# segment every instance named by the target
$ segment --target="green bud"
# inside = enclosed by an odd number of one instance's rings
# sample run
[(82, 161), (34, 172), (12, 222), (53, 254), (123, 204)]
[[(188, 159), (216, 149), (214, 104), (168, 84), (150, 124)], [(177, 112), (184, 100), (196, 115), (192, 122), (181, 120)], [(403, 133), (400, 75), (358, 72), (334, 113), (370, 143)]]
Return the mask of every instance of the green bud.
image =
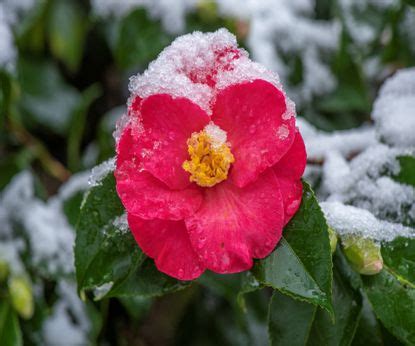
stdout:
[(380, 245), (374, 242), (373, 240), (354, 235), (350, 235), (342, 238), (344, 253), (354, 270), (363, 275), (373, 275), (378, 273), (382, 270), (383, 266), (383, 259), (381, 255), (380, 249)]
[(22, 276), (14, 276), (9, 279), (9, 293), (11, 298), (11, 302), (13, 307), (18, 313), (22, 318), (28, 319), (32, 317), (34, 310), (34, 306), (32, 290), (31, 283), (26, 277)]
[(328, 227), (329, 239), (330, 243), (331, 253), (333, 254), (335, 252), (337, 245), (337, 235), (335, 231), (329, 226)]
[(0, 283), (6, 280), (9, 274), (9, 266), (7, 262), (2, 260), (0, 260)]

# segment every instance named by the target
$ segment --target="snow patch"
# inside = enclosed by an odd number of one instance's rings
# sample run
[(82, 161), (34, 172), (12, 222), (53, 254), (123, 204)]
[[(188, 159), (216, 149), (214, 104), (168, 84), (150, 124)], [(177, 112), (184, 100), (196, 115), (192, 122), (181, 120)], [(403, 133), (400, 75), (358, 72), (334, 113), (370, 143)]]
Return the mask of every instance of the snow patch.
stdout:
[(217, 148), (227, 142), (227, 135), (226, 131), (223, 130), (212, 122), (209, 123), (209, 124), (205, 126), (204, 130), (208, 136), (209, 136), (212, 141), (212, 147)]
[(114, 157), (94, 167), (91, 171), (88, 182), (89, 186), (92, 187), (98, 186), (102, 183), (101, 182), (107, 175), (115, 170), (115, 157)]
[(390, 145), (403, 147), (408, 146), (415, 146), (415, 68), (408, 68), (399, 71), (384, 83), (374, 104), (372, 115), (375, 122), (379, 137)]
[(391, 241), (399, 236), (404, 237), (411, 238), (415, 237), (415, 230), (411, 228), (406, 227), (401, 224), (389, 222), (377, 219), (373, 214), (366, 210), (337, 202), (323, 202), (320, 204), (329, 225), (331, 227), (342, 236), (350, 234), (360, 235), (362, 237), (374, 239), (380, 241)]
[(42, 334), (46, 345), (85, 345), (89, 344), (88, 335), (92, 326), (87, 314), (85, 307), (77, 295), (76, 286), (74, 283), (66, 281), (59, 281), (57, 292), (58, 290), (59, 297), (56, 303), (54, 304), (51, 315), (47, 318), (43, 325)]

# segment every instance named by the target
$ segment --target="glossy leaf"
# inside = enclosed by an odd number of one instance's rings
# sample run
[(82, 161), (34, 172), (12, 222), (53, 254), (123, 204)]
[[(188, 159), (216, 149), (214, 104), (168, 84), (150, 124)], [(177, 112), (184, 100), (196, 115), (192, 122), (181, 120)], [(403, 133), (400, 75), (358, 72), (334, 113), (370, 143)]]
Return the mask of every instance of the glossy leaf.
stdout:
[(294, 299), (277, 291), (274, 291), (270, 304), (269, 309), (268, 328), (270, 341), (270, 345), (287, 346), (305, 345), (308, 339), (311, 328), (313, 323), (314, 317), (317, 307), (308, 303)]
[(239, 306), (242, 310), (246, 311), (246, 306), (245, 295), (254, 292), (263, 288), (265, 287), (261, 284), (259, 282), (252, 273), (253, 272), (248, 271), (250, 272), (245, 272), (242, 278), (241, 284), (237, 297), (237, 302)]
[(391, 241), (382, 245), (382, 256), (385, 264), (388, 268), (399, 279), (403, 282), (415, 288), (415, 239), (411, 239), (399, 237)]
[(115, 190), (115, 180), (111, 172), (102, 181), (99, 185), (94, 187), (88, 192), (82, 205), (79, 221), (77, 225), (77, 233), (75, 245), (75, 261), (78, 290), (96, 289), (98, 287), (106, 284), (114, 286), (127, 277), (131, 270), (144, 260), (144, 256), (129, 232), (122, 232), (114, 225), (114, 221), (125, 212)]
[(150, 297), (161, 296), (165, 294), (185, 288), (188, 286), (188, 282), (181, 281), (177, 280), (158, 271), (151, 259), (146, 259), (146, 260), (129, 273), (127, 278), (112, 288), (106, 296), (109, 297), (120, 297), (129, 296)]
[(115, 188), (115, 180), (113, 174), (109, 173), (100, 183), (88, 192), (82, 205), (77, 230), (77, 234), (75, 246), (75, 261), (78, 290), (94, 290), (95, 299), (100, 299), (104, 297), (133, 296), (149, 297), (162, 295), (186, 287), (187, 283), (172, 278), (158, 271), (151, 259), (146, 259), (128, 230), (120, 230), (113, 222), (124, 213), (124, 209), (117, 195)]
[(306, 269), (304, 265), (298, 257), (287, 241), (283, 238), (274, 252), (265, 259), (258, 262), (255, 266), (253, 270), (255, 276), (260, 283), (266, 285), (297, 298), (322, 306), (329, 306), (325, 294), (319, 287), (317, 283)]
[(303, 199), (299, 210), (284, 230), (284, 237), (272, 254), (263, 260), (257, 261), (253, 271), (259, 282), (277, 289), (282, 292), (322, 307), (331, 313), (332, 258), (326, 221), (314, 195), (308, 184), (304, 183)]
[(381, 327), (366, 297), (363, 301), (362, 311), (359, 322), (352, 344), (354, 346), (380, 346), (384, 345)]
[(333, 293), (334, 321), (323, 310), (319, 309), (316, 314), (314, 322), (311, 331), (308, 345), (325, 345), (342, 346), (350, 345), (352, 341), (359, 322), (361, 307), (361, 298), (359, 293), (353, 290), (347, 281), (341, 275), (336, 269), (334, 272)]
[(407, 344), (415, 344), (415, 288), (405, 285), (391, 272), (387, 268), (378, 274), (373, 276), (362, 277), (365, 292), (377, 317), (390, 332), (400, 340)]

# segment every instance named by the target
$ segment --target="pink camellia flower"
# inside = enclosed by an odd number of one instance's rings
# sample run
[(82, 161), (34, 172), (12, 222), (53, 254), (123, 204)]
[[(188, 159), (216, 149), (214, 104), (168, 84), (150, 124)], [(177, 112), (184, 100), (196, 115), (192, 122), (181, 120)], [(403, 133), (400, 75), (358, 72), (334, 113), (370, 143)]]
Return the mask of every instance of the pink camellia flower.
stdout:
[(180, 280), (190, 280), (198, 277), (207, 269), (220, 273), (233, 273), (251, 269), (254, 258), (264, 258), (273, 250), (281, 237), (283, 228), (300, 206), (302, 191), (301, 177), (305, 168), (306, 154), (302, 138), (295, 126), (295, 110), (293, 104), (284, 93), (277, 76), (250, 60), (244, 50), (237, 48), (235, 37), (222, 28), (217, 32), (205, 34), (198, 32), (180, 37), (161, 53), (143, 74), (132, 78), (130, 84), (131, 97), (127, 114), (118, 125), (116, 182), (118, 193), (127, 212), (129, 226), (139, 246), (155, 263), (159, 270)]

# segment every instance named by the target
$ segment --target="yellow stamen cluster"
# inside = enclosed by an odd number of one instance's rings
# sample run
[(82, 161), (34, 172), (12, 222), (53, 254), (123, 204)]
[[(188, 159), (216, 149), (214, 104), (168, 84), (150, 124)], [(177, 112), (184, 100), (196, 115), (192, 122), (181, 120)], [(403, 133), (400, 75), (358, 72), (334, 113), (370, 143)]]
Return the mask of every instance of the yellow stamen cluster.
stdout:
[(185, 161), (182, 166), (184, 170), (190, 173), (190, 181), (194, 182), (203, 187), (211, 187), (224, 180), (226, 180), (230, 166), (235, 160), (228, 145), (225, 143), (217, 143), (204, 131), (192, 134), (192, 136), (187, 140), (188, 148), (188, 152), (190, 156), (190, 160)]

